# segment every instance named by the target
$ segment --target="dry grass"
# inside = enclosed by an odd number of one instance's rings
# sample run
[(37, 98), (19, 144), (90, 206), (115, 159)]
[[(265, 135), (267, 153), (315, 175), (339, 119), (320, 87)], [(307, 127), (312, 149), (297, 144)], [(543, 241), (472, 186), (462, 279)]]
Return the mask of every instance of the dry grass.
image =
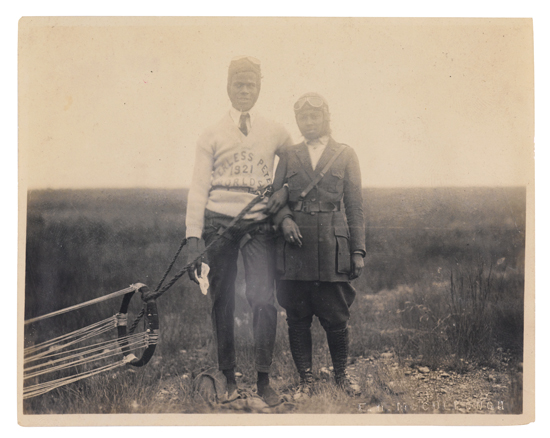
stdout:
[[(466, 362), (503, 369), (504, 363), (522, 363), (523, 311), (524, 192), (512, 189), (493, 192), (456, 192), (403, 191), (366, 190), (369, 252), (365, 275), (355, 283), (359, 295), (352, 307), (351, 332), (351, 359), (372, 357), (376, 361), (356, 367), (364, 395), (355, 401), (341, 395), (330, 382), (318, 382), (318, 392), (312, 399), (295, 406), (293, 412), (316, 413), (361, 413), (358, 404), (395, 406), (411, 400), (399, 368), (378, 360), (384, 352), (393, 352), (397, 363), (468, 372)], [(95, 191), (87, 192), (32, 192), (29, 199), (25, 314), (27, 318), (72, 305), (140, 281), (155, 286), (184, 235), (185, 192), (178, 191)], [(188, 279), (182, 279), (158, 301), (162, 333), (154, 360), (142, 369), (123, 369), (91, 378), (24, 402), (26, 413), (219, 412), (193, 395), (192, 378), (212, 365), (209, 302)], [(26, 330), (25, 341), (27, 345), (115, 314), (119, 303), (109, 302), (47, 321)], [(253, 391), (255, 375), (252, 365), (252, 338), (249, 309), (244, 297), (242, 273), (237, 280), (236, 326), (240, 385)], [(274, 386), (283, 394), (290, 394), (298, 379), (289, 353), (285, 317), (280, 315), (272, 373)], [(313, 328), (315, 370), (331, 365), (324, 333), (317, 321)], [(513, 410), (521, 409), (521, 377), (511, 374)], [(137, 313), (141, 306), (136, 298), (130, 311)]]

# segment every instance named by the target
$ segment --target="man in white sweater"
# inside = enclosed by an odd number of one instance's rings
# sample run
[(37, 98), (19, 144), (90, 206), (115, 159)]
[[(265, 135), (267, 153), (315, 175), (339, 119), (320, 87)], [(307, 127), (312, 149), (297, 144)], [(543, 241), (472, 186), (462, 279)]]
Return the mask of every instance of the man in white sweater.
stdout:
[[(216, 238), (256, 195), (257, 191), (273, 183), (275, 154), (292, 144), (289, 134), (279, 125), (263, 118), (253, 111), (261, 86), (260, 62), (254, 58), (241, 57), (232, 59), (229, 67), (227, 91), (233, 106), (226, 115), (202, 134), (197, 145), (193, 179), (188, 198), (186, 222), (186, 235), (188, 239), (188, 263), (200, 256), (199, 240), (202, 236), (207, 245)], [(276, 331), (277, 313), (275, 306), (274, 287), (273, 237), (268, 214), (275, 213), (286, 201), (286, 190), (284, 188), (269, 199), (256, 204), (238, 225), (236, 229), (226, 233), (207, 255), (210, 272), (208, 276), (212, 301), (212, 319), (217, 342), (218, 364), (227, 379), (227, 400), (231, 401), (239, 396), (235, 376), (234, 313), (238, 250), (242, 253), (245, 267), (246, 297), (252, 309), (255, 350), (255, 367), (258, 373), (257, 392), (269, 406), (280, 404), (280, 398), (268, 382)], [(201, 264), (199, 259), (189, 271), (190, 278), (196, 282), (195, 270), (200, 277)]]

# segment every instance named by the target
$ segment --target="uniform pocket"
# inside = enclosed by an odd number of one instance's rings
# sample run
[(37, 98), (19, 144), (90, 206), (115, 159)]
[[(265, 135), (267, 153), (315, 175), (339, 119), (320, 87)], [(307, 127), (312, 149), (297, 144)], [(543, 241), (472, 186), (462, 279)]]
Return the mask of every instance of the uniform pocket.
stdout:
[(343, 184), (345, 173), (343, 169), (332, 169), (329, 178), (327, 189), (330, 192), (339, 193), (343, 192)]
[(336, 249), (336, 269), (337, 273), (344, 274), (349, 274), (351, 271), (351, 257), (350, 252), (349, 233), (347, 227), (335, 227)]

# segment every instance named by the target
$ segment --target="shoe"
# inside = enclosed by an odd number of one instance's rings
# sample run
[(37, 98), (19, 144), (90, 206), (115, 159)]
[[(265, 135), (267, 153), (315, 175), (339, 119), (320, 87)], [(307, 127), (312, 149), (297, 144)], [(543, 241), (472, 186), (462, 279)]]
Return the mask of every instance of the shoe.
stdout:
[(269, 407), (274, 407), (279, 405), (283, 403), (282, 399), (270, 385), (266, 385), (261, 391), (258, 387), (258, 394)]
[(356, 381), (355, 377), (350, 375), (346, 370), (343, 374), (335, 375), (336, 386), (350, 397), (355, 397), (361, 394), (361, 388), (358, 382)]
[(235, 387), (235, 388), (225, 392), (221, 398), (220, 403), (224, 404), (233, 402), (234, 401), (241, 398), (241, 393), (239, 389)]
[(313, 375), (310, 369), (307, 369), (300, 378), (300, 382), (298, 387), (293, 397), (294, 400), (297, 400), (311, 397), (313, 390), (313, 384), (314, 382)]

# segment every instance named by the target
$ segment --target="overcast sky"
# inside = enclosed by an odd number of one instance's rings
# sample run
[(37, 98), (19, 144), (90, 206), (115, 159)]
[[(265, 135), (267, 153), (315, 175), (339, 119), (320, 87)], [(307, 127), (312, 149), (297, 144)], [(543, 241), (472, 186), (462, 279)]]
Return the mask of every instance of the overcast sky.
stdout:
[(364, 186), (507, 186), (528, 184), (533, 144), (533, 68), (531, 23), (527, 20), (467, 20), (299, 19), (134, 19), (130, 27), (116, 20), (90, 21), (28, 20), (21, 22), (19, 86), (21, 100), (19, 125), (21, 182), (30, 188), (151, 187), (170, 188), (187, 187), (191, 181), (196, 140), (202, 131), (222, 117), (231, 105), (226, 92), (227, 68), (233, 56), (246, 54), (259, 58), (262, 64), (262, 88), (256, 108), (262, 114), (283, 124), (297, 143), (300, 139), (291, 106), (303, 92), (318, 91), (329, 101), (334, 139), (352, 145), (360, 158)]

